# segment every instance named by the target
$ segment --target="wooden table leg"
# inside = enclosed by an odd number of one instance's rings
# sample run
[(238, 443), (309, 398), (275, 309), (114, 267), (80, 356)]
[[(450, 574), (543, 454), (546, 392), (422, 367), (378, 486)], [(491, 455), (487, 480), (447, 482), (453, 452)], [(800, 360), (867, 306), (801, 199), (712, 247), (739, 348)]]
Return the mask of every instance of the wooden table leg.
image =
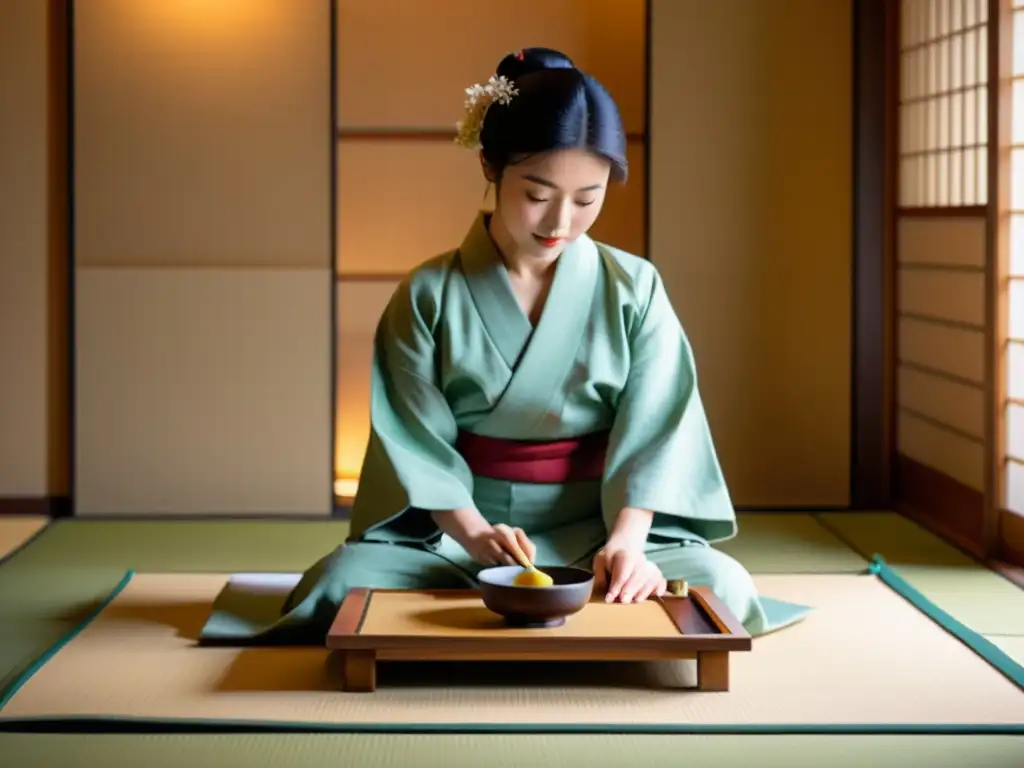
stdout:
[(698, 689), (702, 691), (729, 691), (729, 651), (700, 651), (697, 655), (697, 665)]
[(351, 650), (344, 652), (343, 668), (344, 672), (344, 690), (351, 692), (373, 692), (376, 688), (376, 660), (374, 650)]

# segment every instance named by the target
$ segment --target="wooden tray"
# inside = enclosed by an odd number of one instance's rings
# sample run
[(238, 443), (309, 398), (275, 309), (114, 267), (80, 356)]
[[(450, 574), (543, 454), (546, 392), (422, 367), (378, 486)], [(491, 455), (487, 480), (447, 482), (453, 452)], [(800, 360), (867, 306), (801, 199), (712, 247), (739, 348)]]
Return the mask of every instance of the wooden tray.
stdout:
[(434, 591), (350, 589), (327, 635), (327, 648), (343, 653), (344, 690), (363, 692), (376, 690), (376, 661), (527, 661), (531, 660), (602, 661), (642, 661), (697, 658), (699, 691), (726, 691), (729, 687), (729, 652), (752, 650), (751, 638), (740, 623), (708, 588), (691, 586), (687, 597), (666, 596), (635, 604), (607, 603), (598, 595), (579, 612), (569, 617), (563, 626), (552, 628), (507, 628), (502, 617), (486, 609), (477, 590), (438, 590)]

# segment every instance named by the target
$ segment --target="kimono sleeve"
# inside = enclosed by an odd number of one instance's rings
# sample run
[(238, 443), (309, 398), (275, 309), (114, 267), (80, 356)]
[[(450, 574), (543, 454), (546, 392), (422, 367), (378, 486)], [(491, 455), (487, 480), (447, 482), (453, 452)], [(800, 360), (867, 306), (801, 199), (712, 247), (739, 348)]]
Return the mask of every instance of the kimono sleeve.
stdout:
[(628, 342), (629, 366), (625, 384), (618, 398), (610, 439), (601, 503), (608, 526), (624, 507), (647, 509), (655, 513), (650, 537), (655, 540), (686, 540), (695, 534), (708, 542), (733, 537), (736, 531), (735, 513), (716, 451), (700, 395), (692, 349), (656, 270), (651, 266), (648, 272), (647, 302), (639, 302), (640, 314)]
[(438, 359), (433, 332), (439, 302), (427, 287), (407, 279), (396, 291), (377, 325), (373, 352), (370, 400), (370, 434), (352, 514), (353, 535), (372, 533), (368, 537), (387, 540), (424, 541), (440, 534), (428, 511), (473, 507), (471, 471), (454, 447), (458, 426), (439, 384)]

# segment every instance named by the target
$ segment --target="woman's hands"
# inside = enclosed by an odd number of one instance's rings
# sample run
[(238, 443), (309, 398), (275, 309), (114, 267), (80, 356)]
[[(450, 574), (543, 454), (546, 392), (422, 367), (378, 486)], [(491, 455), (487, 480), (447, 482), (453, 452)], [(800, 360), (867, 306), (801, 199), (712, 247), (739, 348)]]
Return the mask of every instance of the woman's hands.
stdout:
[(536, 548), (521, 528), (512, 528), (503, 524), (496, 524), (488, 530), (479, 532), (469, 540), (468, 553), (479, 563), (485, 565), (522, 565), (517, 555), (517, 548), (522, 551), (532, 563), (536, 555)]
[(641, 602), (652, 596), (663, 596), (667, 590), (667, 583), (658, 566), (647, 558), (642, 548), (619, 545), (611, 539), (607, 545), (596, 554), (593, 561), (593, 569), (595, 576), (595, 588), (604, 590), (606, 602)]
[[(640, 602), (652, 596), (663, 596), (667, 590), (666, 580), (657, 565), (647, 559), (644, 551), (652, 513), (635, 509), (624, 509), (618, 517), (605, 546), (594, 557), (595, 588), (604, 590), (607, 602)], [(532, 562), (536, 556), (536, 547), (523, 530), (502, 524), (492, 525), (474, 508), (444, 511), (436, 511), (431, 514), (438, 527), (457, 541), (475, 561), (483, 565), (521, 565), (516, 556), (517, 545)]]
[(475, 509), (466, 509), (432, 512), (432, 517), (439, 528), (458, 542), (475, 561), (483, 565), (517, 565), (521, 564), (516, 556), (516, 544), (532, 563), (536, 555), (536, 547), (521, 528), (512, 528), (503, 524), (492, 525)]
[(595, 556), (593, 562), (593, 571), (595, 575), (595, 588), (604, 590), (606, 602), (641, 602), (651, 596), (661, 596), (667, 592), (667, 583), (658, 566), (646, 558), (645, 547), (653, 516), (652, 511), (626, 507), (617, 516), (606, 544)]

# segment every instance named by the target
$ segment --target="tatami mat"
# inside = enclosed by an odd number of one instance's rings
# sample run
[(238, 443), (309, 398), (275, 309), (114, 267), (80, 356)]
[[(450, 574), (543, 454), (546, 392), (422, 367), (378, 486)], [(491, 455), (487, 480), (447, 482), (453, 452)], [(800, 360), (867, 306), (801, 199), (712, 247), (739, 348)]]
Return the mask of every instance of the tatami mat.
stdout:
[[(0, 688), (69, 625), (109, 592), (128, 568), (143, 572), (221, 572), (267, 570), (300, 571), (345, 540), (349, 529), (348, 521), (172, 520), (72, 520), (55, 521), (32, 545), (0, 569), (0, 610), (13, 620), (0, 623)], [(867, 562), (820, 525), (809, 514), (740, 514), (740, 535), (722, 546), (755, 573), (788, 572), (858, 572)]]
[(47, 567), (73, 565), (77, 568), (115, 568), (122, 573), (127, 569), (167, 572), (179, 571), (231, 571), (270, 567), (285, 570), (302, 570), (344, 541), (349, 531), (348, 521), (276, 520), (108, 520), (62, 519), (55, 522), (31, 549), (19, 555), (19, 565)]
[(39, 533), (50, 521), (49, 517), (39, 516), (2, 516), (0, 520), (0, 562)]
[(983, 634), (1024, 635), (1024, 590), (997, 574), (984, 568), (956, 570), (931, 566), (912, 565), (908, 566), (896, 566), (903, 577), (912, 583), (929, 599), (939, 605), (976, 631)]
[[(987, 639), (1020, 664), (1024, 665), (1024, 636), (990, 635), (986, 635)], [(1024, 765), (1024, 759), (1021, 764)]]
[(902, 515), (883, 512), (826, 512), (815, 515), (823, 525), (839, 534), (848, 544), (869, 557), (880, 552), (892, 566), (918, 565), (964, 567), (979, 567), (972, 559)]
[[(344, 541), (349, 529), (348, 521), (176, 521), (62, 520), (55, 524), (24, 561), (40, 565), (63, 564), (72, 558), (79, 567), (106, 567), (116, 563), (120, 567), (152, 572), (195, 571), (243, 571), (264, 568), (300, 571)], [(863, 569), (867, 561), (808, 514), (741, 513), (738, 536), (719, 545), (755, 573), (792, 572), (856, 572)]]
[(163, 520), (101, 521), (63, 519), (55, 522), (26, 547), (0, 567), (0, 690), (5, 689), (13, 677), (110, 592), (128, 569), (172, 571), (260, 569), (264, 567), (302, 569), (347, 536), (348, 524), (344, 521), (167, 521)]
[[(682, 755), (698, 764), (786, 766), (904, 766), (917, 764), (935, 766), (1020, 766), (1024, 737), (964, 736), (587, 736), (220, 735), (212, 736), (157, 735), (115, 736), (0, 734), (0, 751), (13, 765), (108, 766), (231, 766), (338, 765), (345, 756), (347, 764), (366, 766), (556, 765), (566, 766), (679, 765)], [(298, 570), (344, 539), (347, 523), (291, 521), (75, 521), (60, 521), (0, 569), (0, 687), (119, 582), (126, 569), (176, 571)], [(858, 555), (836, 544), (836, 537), (818, 532), (812, 516), (800, 514), (753, 513), (741, 515), (741, 536), (723, 546), (756, 572), (859, 568), (866, 557), (879, 551), (903, 574), (906, 565), (964, 565), (964, 556), (895, 514), (829, 513), (821, 516), (857, 545)], [(988, 637), (1011, 655), (1021, 652), (1014, 638)]]
[[(359, 726), (424, 727), (442, 732), (475, 724), (506, 728), (558, 727), (564, 730), (613, 730), (617, 724), (667, 729), (805, 730), (857, 725), (877, 732), (914, 726), (936, 731), (1024, 724), (1024, 690), (876, 576), (864, 574), (767, 574), (756, 577), (759, 589), (780, 599), (812, 606), (815, 612), (795, 626), (754, 640), (754, 650), (730, 656), (730, 690), (726, 693), (693, 692), (696, 662), (651, 663), (554, 663), (459, 665), (382, 665), (373, 695), (339, 693), (338, 659), (321, 648), (197, 648), (195, 638), (228, 576), (193, 574), (136, 574), (93, 621), (31, 675), (0, 711), (0, 724), (11, 718), (137, 718), (198, 724), (218, 721), (311, 724), (343, 729)], [(652, 604), (610, 607), (627, 617), (634, 611), (648, 616)], [(455, 631), (445, 622), (432, 630), (442, 635)], [(430, 610), (416, 614), (429, 625)]]
[(868, 561), (818, 523), (811, 514), (748, 513), (740, 515), (739, 534), (733, 539), (715, 546), (733, 556), (754, 573), (854, 573), (864, 570)]
[(829, 513), (818, 516), (823, 525), (831, 529), (864, 555), (882, 554), (889, 564), (928, 598), (979, 633), (986, 634), (1024, 635), (1024, 591), (1000, 575), (980, 564), (907, 518), (891, 514), (857, 513)]
[(94, 735), (0, 734), (0, 752), (12, 767), (24, 768), (139, 768), (144, 765), (153, 768), (292, 768), (521, 768), (525, 766), (557, 766), (561, 768), (677, 768), (684, 766), (727, 768), (907, 768), (922, 766), (929, 768), (1020, 768), (1024, 738), (1009, 736), (726, 736), (508, 735), (284, 735)]

